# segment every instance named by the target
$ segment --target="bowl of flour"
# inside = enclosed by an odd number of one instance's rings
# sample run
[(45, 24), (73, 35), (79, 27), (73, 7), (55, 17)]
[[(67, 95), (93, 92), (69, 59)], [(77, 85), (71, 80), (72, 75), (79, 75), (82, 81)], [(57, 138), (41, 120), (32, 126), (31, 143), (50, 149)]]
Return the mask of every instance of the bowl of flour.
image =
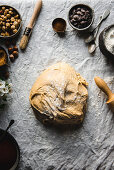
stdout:
[(102, 31), (99, 37), (99, 47), (101, 51), (103, 54), (104, 55), (108, 57), (113, 57), (114, 59), (114, 25), (111, 25), (109, 26)]

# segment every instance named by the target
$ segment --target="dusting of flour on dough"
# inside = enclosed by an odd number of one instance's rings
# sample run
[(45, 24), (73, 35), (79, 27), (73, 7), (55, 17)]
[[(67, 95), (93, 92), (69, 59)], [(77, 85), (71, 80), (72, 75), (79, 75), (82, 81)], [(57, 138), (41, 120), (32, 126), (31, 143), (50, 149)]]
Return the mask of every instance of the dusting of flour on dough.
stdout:
[(65, 63), (58, 63), (51, 66), (43, 72), (42, 73), (38, 78), (34, 84), (31, 90), (30, 95), (30, 102), (34, 109), (40, 114), (39, 117), (42, 117), (43, 122), (47, 121), (59, 124), (78, 124), (82, 122), (84, 117), (84, 112), (86, 107), (86, 103), (88, 95), (87, 89), (86, 87), (88, 84), (83, 77), (67, 64)]

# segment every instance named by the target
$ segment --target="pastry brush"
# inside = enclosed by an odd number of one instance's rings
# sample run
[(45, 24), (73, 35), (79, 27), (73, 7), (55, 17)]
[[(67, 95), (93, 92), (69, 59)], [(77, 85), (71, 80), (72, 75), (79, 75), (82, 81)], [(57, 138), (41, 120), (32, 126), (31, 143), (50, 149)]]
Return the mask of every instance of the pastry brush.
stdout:
[(30, 36), (32, 32), (32, 30), (35, 24), (35, 22), (39, 13), (42, 6), (42, 0), (38, 0), (35, 5), (33, 13), (29, 23), (25, 29), (24, 33), (19, 45), (20, 47), (20, 49), (24, 50), (26, 47), (28, 43)]

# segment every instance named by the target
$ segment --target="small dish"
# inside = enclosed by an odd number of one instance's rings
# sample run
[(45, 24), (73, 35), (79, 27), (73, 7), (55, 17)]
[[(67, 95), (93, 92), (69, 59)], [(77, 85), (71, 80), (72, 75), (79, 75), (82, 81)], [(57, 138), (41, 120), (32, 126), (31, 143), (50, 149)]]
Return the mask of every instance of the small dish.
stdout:
[[(16, 169), (18, 166), (20, 158), (20, 150), (18, 145), (16, 141), (12, 135), (7, 132), (6, 136), (5, 137), (1, 142), (0, 140), (0, 169), (9, 170), (16, 170)], [(4, 130), (0, 129), (0, 134), (1, 136), (4, 132)]]
[[(21, 16), (17, 10), (11, 6), (5, 5), (0, 5), (0, 25), (1, 23), (0, 28), (1, 26), (0, 31), (0, 38), (3, 39), (10, 39), (15, 37), (19, 34), (22, 27), (22, 20)], [(19, 25), (18, 26), (18, 27), (14, 29), (17, 31), (14, 31), (16, 32), (12, 31), (13, 32), (15, 33), (11, 33), (11, 36), (9, 32), (11, 31), (8, 31), (7, 31), (13, 24), (13, 22), (17, 21), (15, 20), (21, 20), (17, 22), (19, 22), (19, 24), (18, 23), (14, 23)], [(16, 18), (16, 16), (17, 14), (18, 18)], [(4, 10), (1, 8), (5, 8)], [(4, 27), (4, 31), (3, 29), (2, 27)], [(3, 34), (5, 35), (1, 35), (1, 33)], [(9, 13), (14, 12), (11, 14)], [(10, 24), (8, 25), (5, 24)]]
[(94, 12), (92, 8), (87, 5), (83, 4), (77, 4), (73, 6), (72, 6), (69, 11), (68, 14), (68, 20), (71, 27), (78, 31), (83, 31), (88, 30), (91, 26), (94, 20)]
[(64, 33), (66, 29), (66, 21), (62, 18), (57, 18), (53, 20), (52, 25), (53, 28), (55, 32), (60, 33)]
[(104, 56), (109, 57), (107, 58), (112, 58), (114, 61), (114, 25), (111, 25), (107, 27), (100, 33), (99, 40), (99, 46), (100, 50)]

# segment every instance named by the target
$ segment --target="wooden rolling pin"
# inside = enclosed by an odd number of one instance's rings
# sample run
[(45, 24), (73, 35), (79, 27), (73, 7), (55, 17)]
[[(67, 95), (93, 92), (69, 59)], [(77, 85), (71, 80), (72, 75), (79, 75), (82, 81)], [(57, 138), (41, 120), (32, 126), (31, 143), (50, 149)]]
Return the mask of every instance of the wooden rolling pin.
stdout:
[(42, 0), (38, 0), (35, 5), (35, 7), (31, 18), (29, 23), (25, 29), (23, 36), (20, 42), (20, 46), (19, 44), (20, 48), (20, 49), (24, 50), (26, 47), (28, 43), (30, 36), (32, 32), (32, 30), (34, 26), (36, 20), (42, 6)]
[(110, 105), (111, 108), (114, 112), (114, 93), (112, 93), (112, 92), (107, 85), (104, 80), (99, 77), (96, 77), (94, 78), (95, 82), (100, 89), (108, 96), (108, 99), (106, 103)]

